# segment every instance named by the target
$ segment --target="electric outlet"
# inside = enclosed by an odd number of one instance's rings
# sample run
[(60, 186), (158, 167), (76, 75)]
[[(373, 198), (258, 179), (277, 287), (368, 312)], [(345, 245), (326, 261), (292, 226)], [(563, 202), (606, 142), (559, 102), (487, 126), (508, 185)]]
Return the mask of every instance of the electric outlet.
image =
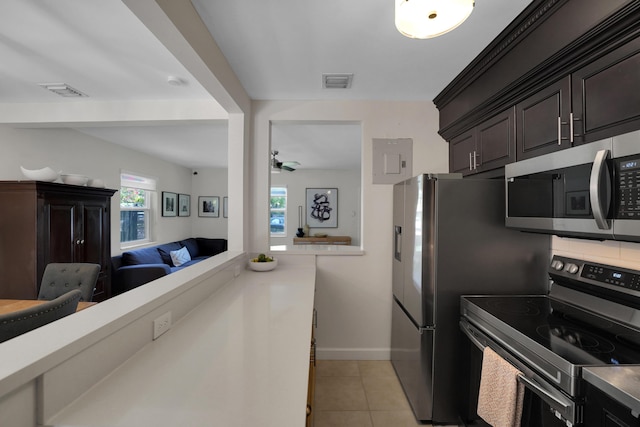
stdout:
[(160, 336), (170, 329), (171, 325), (171, 312), (169, 311), (154, 320), (153, 325), (153, 340), (157, 339)]

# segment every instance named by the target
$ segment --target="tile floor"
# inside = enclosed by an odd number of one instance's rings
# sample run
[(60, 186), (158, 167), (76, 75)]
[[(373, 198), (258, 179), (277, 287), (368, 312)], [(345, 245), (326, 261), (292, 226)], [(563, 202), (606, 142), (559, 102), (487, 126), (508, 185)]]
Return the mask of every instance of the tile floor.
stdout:
[(426, 426), (415, 419), (390, 361), (335, 361), (319, 360), (316, 365), (315, 410), (314, 427), (403, 427)]

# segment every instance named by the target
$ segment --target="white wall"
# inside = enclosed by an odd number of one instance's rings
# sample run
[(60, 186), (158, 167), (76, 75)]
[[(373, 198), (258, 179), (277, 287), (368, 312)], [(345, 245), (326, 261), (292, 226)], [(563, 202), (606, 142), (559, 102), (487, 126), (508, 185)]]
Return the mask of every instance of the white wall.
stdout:
[[(192, 224), (192, 231), (190, 235), (194, 237), (223, 238), (227, 238), (228, 234), (228, 218), (223, 217), (223, 207), (224, 197), (228, 196), (228, 173), (227, 169), (201, 169), (197, 169), (197, 174), (192, 176), (191, 208)], [(220, 212), (219, 217), (215, 218), (198, 216), (198, 198), (201, 196), (212, 196), (219, 197), (219, 204)]]
[(302, 206), (303, 212), (303, 226), (305, 222), (304, 217), (306, 199), (305, 201), (306, 188), (338, 188), (338, 200), (337, 209), (338, 215), (337, 228), (310, 228), (310, 235), (319, 232), (335, 236), (351, 236), (353, 246), (360, 246), (360, 207), (361, 203), (360, 190), (361, 184), (360, 171), (332, 170), (309, 170), (299, 169), (294, 172), (284, 172), (277, 174), (271, 174), (271, 186), (287, 186), (287, 222), (286, 237), (271, 237), (270, 245), (292, 245), (298, 226), (298, 206)]
[[(46, 129), (16, 129), (0, 124), (0, 180), (26, 180), (20, 170), (20, 164), (28, 169), (38, 169), (46, 166), (68, 173), (80, 174), (102, 179), (107, 188), (120, 189), (120, 173), (121, 169), (157, 178), (158, 197), (162, 190), (192, 195), (192, 217), (161, 217), (159, 212), (153, 224), (156, 242), (168, 242), (189, 237), (197, 230), (192, 228), (193, 217), (197, 218), (197, 211), (193, 207), (192, 178), (192, 170), (113, 144), (107, 143), (101, 140), (73, 130), (64, 128)], [(112, 197), (111, 250), (114, 255), (120, 253), (119, 230), (119, 192)], [(203, 191), (203, 183), (197, 187), (198, 191)]]
[(551, 245), (553, 254), (610, 265), (633, 269), (640, 270), (640, 244), (627, 242), (603, 241), (597, 241), (580, 239), (564, 238), (553, 236)]
[(344, 121), (360, 123), (362, 128), (362, 243), (365, 253), (361, 256), (319, 256), (317, 262), (317, 278), (316, 307), (318, 311), (318, 327), (317, 331), (318, 357), (324, 359), (389, 359), (391, 317), (392, 185), (372, 185), (372, 138), (413, 138), (413, 173), (448, 172), (448, 145), (438, 134), (438, 113), (432, 102), (342, 101), (254, 101), (252, 108), (254, 114), (250, 172), (251, 251), (264, 252), (269, 248), (268, 215), (269, 177), (269, 130), (271, 121)]

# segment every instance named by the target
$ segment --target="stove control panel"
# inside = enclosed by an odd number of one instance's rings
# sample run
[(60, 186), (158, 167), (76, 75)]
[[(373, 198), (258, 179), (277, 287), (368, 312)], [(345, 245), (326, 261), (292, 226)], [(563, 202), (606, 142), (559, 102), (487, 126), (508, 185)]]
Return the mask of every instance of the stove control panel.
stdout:
[(554, 256), (549, 268), (550, 277), (558, 284), (562, 284), (567, 281), (575, 285), (581, 282), (586, 286), (598, 286), (610, 289), (617, 292), (622, 292), (636, 297), (640, 297), (640, 271), (569, 258), (558, 256)]
[(608, 267), (600, 265), (585, 263), (582, 270), (581, 277), (597, 281), (603, 283), (629, 289), (631, 290), (640, 291), (640, 275), (633, 271), (614, 267)]

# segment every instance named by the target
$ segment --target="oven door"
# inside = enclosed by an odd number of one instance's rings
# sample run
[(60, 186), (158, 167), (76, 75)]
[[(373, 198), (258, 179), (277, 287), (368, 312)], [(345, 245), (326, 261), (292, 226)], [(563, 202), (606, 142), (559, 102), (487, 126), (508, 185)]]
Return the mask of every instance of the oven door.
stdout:
[[(481, 370), (482, 352), (487, 345), (506, 360), (518, 369), (522, 374), (519, 379), (526, 389), (522, 421), (521, 426), (542, 427), (566, 426), (579, 425), (582, 421), (582, 407), (561, 391), (552, 385), (526, 365), (526, 364), (503, 348), (490, 338), (463, 318), (460, 322), (460, 328), (473, 344), (470, 348), (471, 373), (477, 373), (478, 378), (471, 380), (479, 385), (479, 375)], [(471, 393), (476, 393), (468, 399), (470, 404), (477, 405), (477, 398), (478, 388), (475, 384)], [(469, 408), (469, 413), (476, 414), (475, 408)]]

